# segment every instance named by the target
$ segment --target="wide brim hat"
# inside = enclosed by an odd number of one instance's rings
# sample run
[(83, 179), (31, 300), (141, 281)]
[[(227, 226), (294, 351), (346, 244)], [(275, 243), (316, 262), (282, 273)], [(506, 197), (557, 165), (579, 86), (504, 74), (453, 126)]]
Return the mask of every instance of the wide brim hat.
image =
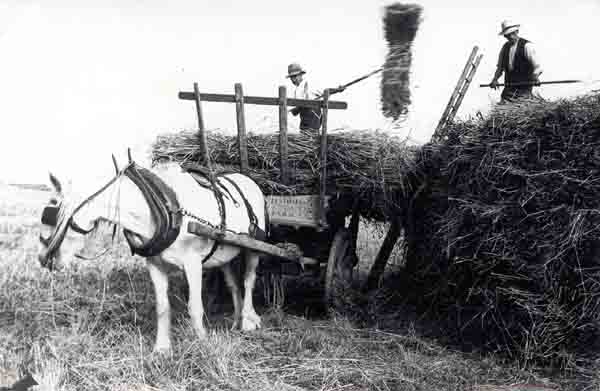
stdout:
[(301, 75), (306, 73), (302, 67), (297, 63), (293, 63), (288, 66), (288, 74), (286, 77), (286, 78), (290, 78), (294, 76)]
[(518, 24), (512, 23), (506, 20), (501, 23), (501, 30), (499, 33), (499, 35), (503, 36), (519, 30), (520, 26), (520, 24)]

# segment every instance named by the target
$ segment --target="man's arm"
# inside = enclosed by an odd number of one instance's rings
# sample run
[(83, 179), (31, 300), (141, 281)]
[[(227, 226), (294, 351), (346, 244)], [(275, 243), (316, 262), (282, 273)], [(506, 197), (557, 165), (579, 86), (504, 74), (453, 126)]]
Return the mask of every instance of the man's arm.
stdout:
[(491, 88), (496, 89), (498, 88), (498, 79), (502, 76), (503, 72), (503, 70), (501, 66), (498, 66), (496, 69), (495, 73), (491, 82), (490, 85)]
[(525, 56), (532, 65), (534, 69), (533, 72), (534, 81), (539, 82), (539, 77), (543, 71), (540, 64), (539, 59), (535, 50), (534, 46), (529, 41), (524, 48)]
[(504, 71), (503, 66), (504, 68), (503, 60), (504, 62), (504, 55), (505, 47), (503, 47), (500, 51), (498, 58), (497, 67), (495, 73), (491, 82), (490, 83), (490, 87), (494, 89), (498, 89), (498, 81), (499, 79), (502, 75)]

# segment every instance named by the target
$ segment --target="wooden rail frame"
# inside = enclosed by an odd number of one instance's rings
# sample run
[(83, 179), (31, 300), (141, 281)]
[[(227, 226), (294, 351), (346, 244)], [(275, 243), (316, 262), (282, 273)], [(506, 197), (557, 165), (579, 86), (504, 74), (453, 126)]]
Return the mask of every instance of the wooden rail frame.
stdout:
[(179, 92), (178, 97), (183, 100), (191, 100), (195, 102), (198, 121), (198, 129), (200, 140), (201, 158), (212, 173), (208, 147), (201, 101), (219, 102), (236, 104), (236, 112), (237, 132), (240, 160), (240, 172), (247, 173), (249, 168), (247, 145), (247, 137), (245, 121), (245, 112), (244, 108), (246, 104), (279, 106), (279, 130), (280, 176), (281, 184), (290, 185), (291, 175), (289, 167), (288, 131), (287, 116), (289, 106), (308, 107), (322, 110), (322, 119), (320, 143), (320, 161), (321, 169), (320, 174), (319, 205), (319, 218), (318, 225), (320, 229), (327, 229), (326, 214), (327, 136), (327, 123), (330, 109), (337, 110), (347, 109), (347, 102), (329, 100), (330, 91), (325, 89), (322, 100), (288, 99), (285, 86), (279, 86), (278, 97), (244, 96), (241, 82), (234, 85), (234, 95), (200, 93), (197, 82), (195, 83), (193, 92)]

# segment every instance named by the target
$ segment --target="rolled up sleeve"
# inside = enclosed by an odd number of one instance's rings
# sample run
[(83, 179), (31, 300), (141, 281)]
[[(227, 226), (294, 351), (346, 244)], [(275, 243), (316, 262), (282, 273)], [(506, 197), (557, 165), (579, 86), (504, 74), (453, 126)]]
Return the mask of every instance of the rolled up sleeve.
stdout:
[(524, 49), (525, 55), (532, 65), (534, 69), (533, 72), (536, 76), (537, 75), (541, 74), (543, 70), (542, 69), (539, 59), (538, 55), (534, 47), (531, 43), (528, 42), (525, 46)]

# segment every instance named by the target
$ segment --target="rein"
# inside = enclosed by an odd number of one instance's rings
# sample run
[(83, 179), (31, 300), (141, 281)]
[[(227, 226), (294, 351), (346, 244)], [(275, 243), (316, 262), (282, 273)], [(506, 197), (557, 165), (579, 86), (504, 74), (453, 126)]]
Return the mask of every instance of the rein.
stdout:
[[(42, 238), (44, 242), (48, 243), (46, 252), (40, 258), (45, 266), (50, 258), (51, 258), (60, 246), (65, 236), (68, 229), (71, 228), (80, 233), (86, 234), (90, 232), (95, 228), (96, 224), (89, 230), (85, 230), (75, 223), (73, 222), (73, 218), (76, 213), (81, 210), (84, 206), (103, 192), (120, 178), (134, 163), (130, 162), (109, 181), (97, 191), (85, 199), (75, 208), (70, 212), (69, 216), (63, 218), (50, 238), (46, 239)], [(67, 221), (64, 224), (63, 221)]]

